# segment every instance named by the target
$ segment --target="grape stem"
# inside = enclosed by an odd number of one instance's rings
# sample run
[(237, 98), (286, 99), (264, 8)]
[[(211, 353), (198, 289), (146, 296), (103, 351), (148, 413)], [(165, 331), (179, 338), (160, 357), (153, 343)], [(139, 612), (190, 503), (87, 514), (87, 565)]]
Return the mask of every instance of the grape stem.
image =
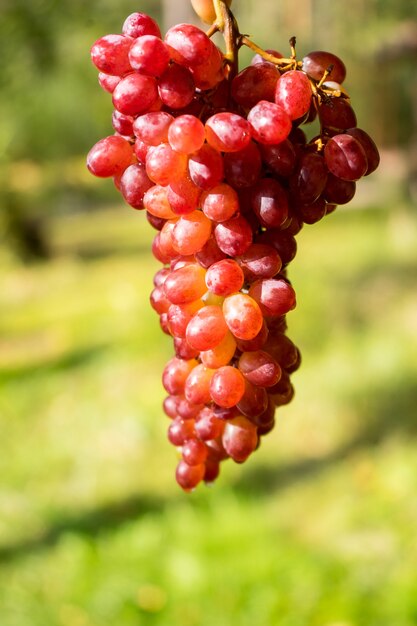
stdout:
[(212, 26), (208, 33), (209, 35), (219, 31), (223, 34), (226, 48), (225, 58), (229, 68), (229, 81), (238, 73), (238, 55), (240, 34), (237, 22), (232, 12), (224, 0), (213, 0), (213, 3), (216, 15), (216, 22)]
[(224, 38), (226, 47), (225, 58), (229, 68), (229, 79), (233, 78), (238, 72), (238, 50), (244, 45), (248, 47), (253, 51), (275, 65), (283, 71), (294, 69), (301, 69), (302, 62), (297, 62), (295, 54), (295, 37), (290, 38), (291, 54), (291, 58), (279, 58), (267, 52), (255, 43), (249, 39), (248, 35), (240, 33), (237, 22), (233, 13), (224, 0), (212, 0), (216, 15), (216, 21), (207, 32), (208, 37), (212, 36), (217, 32), (221, 32)]

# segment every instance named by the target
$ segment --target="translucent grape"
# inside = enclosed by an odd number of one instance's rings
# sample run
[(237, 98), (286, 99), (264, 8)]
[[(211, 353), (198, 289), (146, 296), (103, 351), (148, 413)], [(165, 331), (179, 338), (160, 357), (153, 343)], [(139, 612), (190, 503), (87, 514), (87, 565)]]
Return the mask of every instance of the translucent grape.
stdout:
[(145, 168), (142, 164), (134, 164), (127, 167), (120, 180), (120, 190), (124, 198), (129, 205), (136, 209), (143, 209), (143, 199), (146, 192), (154, 185), (147, 175)]
[(121, 137), (117, 136), (109, 136), (99, 141), (92, 147), (87, 156), (87, 166), (90, 172), (98, 177), (108, 177), (115, 176), (122, 173), (132, 162), (132, 148), (128, 141)]
[(242, 254), (248, 249), (252, 242), (252, 230), (247, 220), (240, 215), (237, 216), (218, 224), (217, 224), (214, 230), (216, 241), (220, 249), (226, 254), (230, 256), (234, 256)]
[(175, 477), (178, 484), (186, 491), (190, 491), (196, 487), (203, 479), (205, 474), (205, 464), (203, 463), (196, 465), (190, 465), (183, 460), (181, 460), (177, 465)]
[(219, 368), (215, 371), (211, 379), (210, 386), (210, 393), (213, 400), (217, 405), (225, 408), (229, 408), (235, 406), (239, 402), (243, 395), (245, 390), (245, 385), (243, 375), (238, 369), (228, 365)]
[(157, 99), (158, 94), (156, 81), (154, 77), (135, 73), (132, 73), (123, 78), (114, 89), (113, 94), (113, 104), (116, 109), (122, 113), (128, 115), (135, 116), (146, 112)]
[(161, 33), (158, 24), (148, 15), (140, 12), (136, 12), (129, 15), (124, 22), (122, 30), (123, 34), (135, 38), (145, 35), (153, 35), (157, 37), (161, 37)]
[(235, 462), (241, 463), (245, 461), (248, 457), (256, 448), (258, 443), (258, 439), (256, 426), (243, 416), (240, 416), (226, 422), (225, 428), (222, 438), (222, 442), (226, 451)]
[(278, 105), (274, 103), (263, 100), (259, 102), (249, 111), (247, 119), (251, 125), (253, 137), (261, 144), (276, 144), (286, 139), (291, 130), (291, 120), (286, 112)]
[(186, 331), (186, 338), (188, 343), (192, 347), (201, 351), (209, 350), (214, 348), (223, 340), (226, 335), (228, 330), (221, 307), (214, 305), (210, 305), (202, 308), (193, 316), (188, 325)]
[(197, 264), (190, 264), (174, 270), (167, 277), (164, 283), (164, 288), (166, 296), (172, 304), (185, 304), (199, 299), (206, 292), (205, 277), (205, 270)]
[(157, 146), (161, 143), (166, 143), (168, 140), (168, 130), (174, 119), (168, 112), (158, 111), (143, 114), (136, 118), (133, 124), (133, 129), (135, 136), (149, 146)]
[(214, 115), (208, 119), (205, 126), (207, 141), (215, 150), (226, 152), (235, 152), (244, 149), (248, 144), (251, 138), (251, 129), (248, 121), (239, 115), (228, 112), (222, 112)]
[(173, 236), (173, 245), (181, 255), (191, 255), (200, 251), (209, 238), (211, 233), (212, 226), (210, 220), (200, 211), (197, 210), (180, 217), (174, 229)]
[(239, 202), (237, 193), (231, 186), (225, 183), (222, 183), (211, 188), (210, 191), (203, 192), (201, 199), (201, 207), (204, 214), (210, 219), (218, 222), (230, 219), (239, 209)]
[(192, 115), (183, 115), (175, 119), (176, 120), (170, 126), (168, 134), (168, 140), (172, 148), (177, 151), (186, 154), (190, 154), (195, 152), (201, 148), (205, 139), (205, 128), (201, 121), (196, 117)]
[(110, 34), (102, 37), (95, 42), (91, 49), (91, 59), (100, 72), (111, 75), (122, 76), (132, 71), (129, 59), (129, 51), (134, 39), (130, 37), (114, 34)]
[(234, 259), (224, 259), (210, 266), (206, 274), (206, 283), (209, 290), (213, 293), (220, 296), (226, 296), (238, 291), (242, 288), (244, 280), (244, 275), (242, 270)]
[(275, 102), (283, 108), (289, 116), (291, 120), (295, 120), (304, 116), (309, 111), (312, 97), (312, 89), (309, 80), (304, 72), (295, 70), (290, 70), (281, 76), (276, 84), (275, 95)]
[(228, 327), (235, 337), (239, 339), (249, 340), (254, 338), (258, 334), (262, 327), (263, 323), (263, 316), (258, 304), (253, 298), (246, 294), (241, 293), (237, 293), (225, 298), (223, 305), (223, 311), (225, 320)]
[(129, 51), (129, 59), (131, 67), (140, 73), (146, 74), (157, 77), (162, 75), (167, 68), (170, 58), (169, 50), (160, 38), (153, 35), (144, 35), (137, 38), (134, 42)]

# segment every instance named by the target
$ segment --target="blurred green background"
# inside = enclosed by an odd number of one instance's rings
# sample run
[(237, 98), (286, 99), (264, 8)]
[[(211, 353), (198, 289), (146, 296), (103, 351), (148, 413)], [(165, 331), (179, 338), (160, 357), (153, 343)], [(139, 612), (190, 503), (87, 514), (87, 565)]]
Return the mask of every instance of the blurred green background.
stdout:
[(355, 0), (333, 3), (322, 0), (233, 0), (241, 29), (264, 47), (286, 50), (288, 38), (296, 33), (300, 57), (315, 47), (341, 54), (349, 67), (347, 83), (361, 126), (371, 133), (381, 146), (382, 166), (373, 176), (360, 182), (355, 200), (316, 225), (305, 227), (298, 237), (299, 252), (289, 272), (298, 295), (298, 307), (289, 317), (289, 334), (303, 352), (303, 365), (294, 377), (297, 394), (292, 404), (279, 410), (276, 429), (264, 440), (260, 450), (243, 466), (226, 463), (215, 486), (184, 495), (174, 483), (176, 452), (166, 441), (160, 374), (172, 348), (147, 300), (157, 264), (149, 252), (153, 232), (142, 215), (123, 205), (111, 182), (94, 179), (85, 171), (85, 154), (98, 139), (111, 133), (111, 98), (100, 89), (88, 55), (91, 44), (104, 33), (119, 32), (125, 16), (136, 10), (148, 12), (167, 26), (189, 17), (189, 3), (118, 0), (2, 0), (0, 7), (0, 288), (0, 626), (412, 626), (417, 624), (417, 292), (416, 157), (417, 82), (417, 5), (406, 0)]

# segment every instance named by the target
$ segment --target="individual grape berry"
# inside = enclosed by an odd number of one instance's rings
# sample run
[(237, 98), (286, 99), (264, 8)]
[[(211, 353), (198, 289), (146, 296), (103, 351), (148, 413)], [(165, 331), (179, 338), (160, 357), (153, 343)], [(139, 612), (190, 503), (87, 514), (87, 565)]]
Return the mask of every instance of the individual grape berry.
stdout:
[(240, 356), (238, 363), (238, 368), (249, 382), (260, 387), (272, 387), (278, 382), (281, 377), (281, 368), (277, 361), (270, 355), (266, 352), (262, 350), (245, 352)]
[(129, 205), (136, 209), (143, 209), (143, 201), (145, 193), (154, 185), (147, 175), (144, 165), (138, 163), (128, 166), (123, 173), (120, 180), (120, 190), (124, 198)]
[(248, 121), (239, 115), (228, 112), (221, 112), (212, 116), (207, 120), (205, 125), (207, 141), (212, 147), (220, 152), (235, 152), (244, 149), (248, 144), (251, 138), (251, 129)]
[(182, 455), (183, 459), (188, 465), (193, 466), (199, 465), (205, 463), (208, 455), (208, 449), (206, 445), (200, 440), (196, 439), (191, 439), (183, 444), (182, 449)]
[(115, 176), (122, 173), (132, 163), (132, 148), (128, 141), (119, 136), (109, 136), (99, 141), (92, 147), (87, 156), (87, 166), (90, 172), (98, 177), (108, 177)]
[(252, 230), (247, 220), (239, 214), (237, 216), (223, 222), (217, 224), (214, 230), (214, 235), (219, 248), (226, 254), (233, 257), (242, 254), (248, 249), (252, 242)]
[(238, 291), (242, 288), (244, 280), (244, 275), (242, 270), (234, 259), (224, 259), (210, 266), (206, 274), (206, 283), (209, 290), (213, 293), (220, 296), (226, 296)]
[(304, 72), (295, 70), (290, 70), (281, 76), (276, 84), (275, 95), (275, 103), (281, 106), (288, 115), (292, 121), (301, 118), (309, 111), (312, 98), (312, 89), (309, 80)]
[(173, 271), (168, 275), (164, 283), (164, 288), (166, 296), (172, 304), (184, 304), (198, 300), (206, 292), (205, 275), (205, 270), (197, 264), (188, 264)]
[(200, 251), (208, 240), (210, 236), (212, 226), (210, 220), (200, 211), (197, 210), (180, 217), (174, 229), (173, 236), (173, 245), (181, 255), (192, 255)]
[(222, 183), (211, 188), (210, 190), (203, 193), (201, 199), (201, 207), (204, 214), (210, 219), (217, 222), (225, 221), (231, 218), (239, 209), (239, 200), (236, 191), (229, 185), (225, 183)]
[(286, 139), (277, 144), (269, 144), (271, 145), (259, 144), (262, 160), (270, 171), (275, 174), (282, 177), (287, 178), (291, 175), (295, 167), (296, 161), (296, 154), (292, 142), (288, 139)]
[(351, 135), (345, 134), (340, 134), (333, 137), (327, 142), (324, 152), (326, 164), (330, 172), (335, 176), (344, 180), (351, 181), (355, 181), (364, 176), (368, 168), (368, 164), (365, 151), (360, 142)]
[(210, 350), (216, 347), (224, 338), (228, 332), (228, 328), (224, 318), (222, 310), (220, 306), (210, 305), (199, 309), (189, 322), (186, 331), (186, 339), (190, 346), (201, 351)]
[(197, 312), (200, 309), (204, 306), (204, 302), (200, 299), (184, 304), (170, 304), (167, 310), (169, 327), (172, 335), (179, 338), (185, 338), (188, 324), (193, 317)]
[(113, 105), (118, 111), (126, 115), (134, 116), (139, 115), (147, 111), (156, 100), (158, 95), (157, 84), (154, 77), (135, 73), (132, 73), (123, 78), (118, 84), (113, 91)]
[(194, 420), (184, 420), (177, 417), (170, 423), (167, 434), (169, 442), (176, 446), (181, 446), (190, 439), (195, 437), (195, 431)]
[(252, 281), (261, 278), (272, 278), (280, 271), (282, 264), (281, 258), (273, 246), (266, 244), (253, 243), (242, 255), (236, 257), (236, 261), (242, 269), (247, 280)]
[(127, 136), (131, 136), (134, 134), (133, 130), (133, 126), (134, 118), (130, 116), (125, 115), (114, 109), (112, 116), (112, 123), (113, 127), (120, 135)]
[(201, 250), (195, 253), (195, 257), (198, 262), (201, 266), (205, 268), (209, 268), (212, 264), (226, 258), (226, 254), (221, 251), (213, 234), (207, 241), (201, 249)]
[(247, 118), (252, 128), (253, 137), (261, 144), (275, 144), (279, 143), (287, 138), (291, 130), (291, 119), (282, 107), (272, 102), (262, 100), (255, 105), (249, 112)]
[(133, 127), (133, 131), (136, 136), (148, 146), (157, 146), (168, 141), (168, 130), (171, 124), (174, 120), (173, 116), (166, 112), (162, 111), (155, 112), (150, 112), (139, 116), (134, 120)]
[(364, 175), (367, 176), (371, 173), (376, 170), (379, 164), (380, 160), (380, 156), (376, 145), (370, 136), (363, 130), (359, 128), (349, 128), (345, 133), (355, 138), (361, 145), (364, 150), (367, 160), (368, 166), (366, 171)]
[(261, 178), (252, 189), (252, 207), (262, 226), (273, 228), (278, 228), (284, 223), (288, 216), (288, 200), (287, 193), (283, 186), (276, 180), (272, 178)]
[(172, 59), (179, 64), (188, 67), (202, 64), (208, 61), (213, 44), (207, 35), (199, 28), (191, 24), (182, 23), (174, 26), (169, 29), (165, 36), (165, 42), (170, 49)]
[(241, 293), (236, 293), (225, 298), (223, 305), (223, 311), (225, 320), (228, 327), (235, 337), (239, 339), (250, 340), (257, 336), (263, 325), (263, 316), (258, 304), (251, 296)]
[(207, 443), (216, 439), (222, 435), (225, 424), (224, 420), (216, 416), (212, 408), (208, 407), (204, 407), (197, 416), (195, 423), (195, 432), (199, 439)]
[(312, 51), (303, 58), (302, 65), (303, 71), (312, 78), (318, 81), (322, 78), (324, 73), (331, 65), (333, 66), (327, 78), (328, 79), (342, 84), (346, 76), (346, 69), (344, 64), (341, 59), (332, 53), (323, 51)]
[[(277, 67), (271, 62), (264, 58), (261, 54), (257, 53), (252, 57), (251, 64), (252, 65), (256, 65), (260, 64), (271, 65), (274, 67)], [(272, 49), (267, 49), (264, 51), (273, 56), (277, 59), (283, 58), (283, 56), (279, 51)]]
[(294, 290), (288, 282), (281, 278), (274, 278), (270, 279), (259, 279), (252, 284), (249, 290), (249, 296), (257, 302), (261, 309), (264, 315), (271, 316), (280, 316), (285, 314), (296, 307), (296, 299)]
[(173, 357), (167, 364), (164, 369), (162, 377), (163, 386), (168, 393), (172, 395), (179, 395), (183, 393), (186, 379), (190, 373), (198, 363), (195, 359), (189, 360), (183, 360), (176, 357)]
[(318, 111), (320, 122), (327, 132), (332, 131), (332, 134), (345, 130), (352, 127), (356, 127), (357, 122), (355, 113), (348, 101), (342, 98), (333, 97), (328, 101), (321, 102), (319, 106)]
[(91, 49), (91, 59), (95, 66), (103, 73), (116, 76), (122, 76), (132, 71), (129, 59), (129, 51), (133, 42), (132, 38), (121, 35), (109, 34), (97, 40), (93, 45)]
[(190, 156), (188, 164), (190, 178), (197, 186), (204, 190), (209, 190), (217, 185), (222, 181), (224, 174), (224, 167), (222, 157), (220, 153), (208, 144), (204, 144), (199, 150)]
[(212, 89), (224, 80), (223, 57), (219, 49), (213, 45), (208, 59), (203, 63), (197, 65), (193, 65), (189, 68), (194, 80), (196, 88), (205, 91)]
[(328, 203), (332, 203), (336, 205), (341, 205), (346, 204), (351, 201), (355, 194), (356, 190), (356, 183), (353, 181), (343, 180), (329, 173), (323, 195), (325, 199)]
[(194, 489), (203, 479), (205, 474), (206, 468), (204, 463), (196, 465), (190, 465), (182, 459), (178, 464), (175, 475), (177, 483), (186, 491), (190, 491)]
[(276, 86), (279, 78), (279, 74), (276, 68), (271, 64), (261, 64), (250, 66), (241, 71), (233, 80), (231, 86), (231, 94), (234, 101), (245, 108), (249, 108), (255, 106), (259, 101), (264, 100), (273, 102), (274, 100)]
[(167, 197), (167, 190), (163, 187), (158, 185), (154, 185), (146, 191), (143, 197), (143, 206), (148, 212), (156, 217), (167, 220), (177, 217), (170, 207)]
[(202, 190), (193, 183), (189, 177), (186, 174), (185, 176), (176, 181), (171, 181), (167, 188), (167, 198), (172, 209), (177, 215), (183, 215), (194, 212), (199, 207)]
[(268, 405), (268, 395), (266, 389), (261, 386), (257, 386), (253, 384), (245, 377), (245, 390), (243, 396), (237, 404), (237, 407), (240, 413), (252, 420), (264, 413)]
[(226, 451), (233, 460), (238, 463), (244, 462), (252, 452), (256, 449), (258, 442), (257, 427), (244, 416), (240, 416), (226, 422), (225, 428), (222, 438), (222, 442)]
[(183, 115), (177, 118), (170, 126), (168, 134), (168, 139), (169, 143), (174, 150), (186, 154), (190, 154), (195, 152), (201, 148), (205, 139), (205, 128), (201, 121), (196, 117), (192, 115)]
[(210, 393), (212, 399), (219, 407), (230, 408), (236, 405), (241, 399), (245, 390), (245, 385), (242, 373), (236, 368), (228, 365), (217, 368), (211, 379), (210, 386)]
[(193, 404), (206, 404), (211, 401), (210, 388), (210, 382), (214, 371), (206, 367), (202, 364), (198, 364), (190, 373), (185, 383), (184, 395), (189, 402)]
[(137, 38), (146, 35), (152, 35), (157, 37), (161, 37), (161, 33), (158, 25), (151, 17), (143, 13), (136, 12), (129, 15), (124, 22), (122, 29), (123, 34), (133, 38)]
[(299, 158), (296, 168), (290, 178), (290, 190), (292, 199), (300, 203), (305, 204), (312, 203), (318, 199), (324, 188), (327, 180), (328, 173), (325, 161), (320, 154), (313, 152), (303, 152)]
[(138, 72), (157, 77), (162, 75), (167, 68), (170, 60), (169, 50), (159, 37), (152, 35), (144, 35), (136, 38), (129, 51), (129, 61), (132, 68)]
[(164, 105), (173, 110), (184, 108), (192, 102), (195, 91), (195, 84), (191, 72), (185, 67), (172, 63), (161, 76), (158, 81), (158, 90), (159, 96)]
[(159, 185), (165, 186), (172, 182), (178, 181), (186, 176), (187, 166), (187, 156), (179, 153), (172, 149), (168, 143), (162, 143), (156, 146), (151, 146), (148, 151), (146, 157), (146, 171), (150, 179)]

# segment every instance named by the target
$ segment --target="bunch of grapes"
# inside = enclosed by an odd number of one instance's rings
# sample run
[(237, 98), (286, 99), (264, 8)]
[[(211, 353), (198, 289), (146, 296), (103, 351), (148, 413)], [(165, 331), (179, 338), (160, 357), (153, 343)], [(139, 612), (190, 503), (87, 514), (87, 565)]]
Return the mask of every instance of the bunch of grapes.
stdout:
[[(158, 25), (150, 16), (137, 12), (127, 17), (120, 34), (105, 35), (92, 46), (91, 57), (99, 72), (99, 84), (112, 95), (114, 133), (98, 142), (88, 154), (88, 169), (98, 177), (111, 177), (128, 205), (144, 212), (156, 232), (151, 250), (162, 266), (156, 274), (150, 299), (164, 332), (172, 337), (175, 354), (165, 367), (162, 378), (167, 395), (162, 408), (170, 420), (167, 438), (181, 453), (175, 478), (184, 491), (192, 490), (200, 481), (211, 482), (218, 476), (220, 462), (228, 458), (242, 464), (259, 445), (260, 439), (274, 427), (276, 407), (287, 404), (295, 393), (289, 377), (300, 365), (300, 352), (287, 335), (286, 314), (296, 306), (295, 292), (287, 276), (287, 268), (297, 252), (296, 236), (304, 224), (315, 223), (354, 197), (356, 180), (373, 172), (380, 160), (376, 146), (367, 133), (358, 128), (349, 97), (342, 86), (346, 73), (343, 62), (330, 52), (314, 51), (297, 61), (294, 37), (291, 41), (291, 56), (286, 59), (276, 50), (264, 51), (238, 32), (234, 18), (225, 2), (216, 2), (222, 13), (206, 0), (193, 0), (203, 19), (216, 20), (208, 34), (190, 23), (173, 26), (162, 39)], [(236, 51), (243, 44), (257, 51), (250, 66), (238, 72)], [(220, 50), (209, 36), (217, 30), (228, 31), (226, 54)], [(301, 127), (319, 117), (320, 132), (309, 140)]]

